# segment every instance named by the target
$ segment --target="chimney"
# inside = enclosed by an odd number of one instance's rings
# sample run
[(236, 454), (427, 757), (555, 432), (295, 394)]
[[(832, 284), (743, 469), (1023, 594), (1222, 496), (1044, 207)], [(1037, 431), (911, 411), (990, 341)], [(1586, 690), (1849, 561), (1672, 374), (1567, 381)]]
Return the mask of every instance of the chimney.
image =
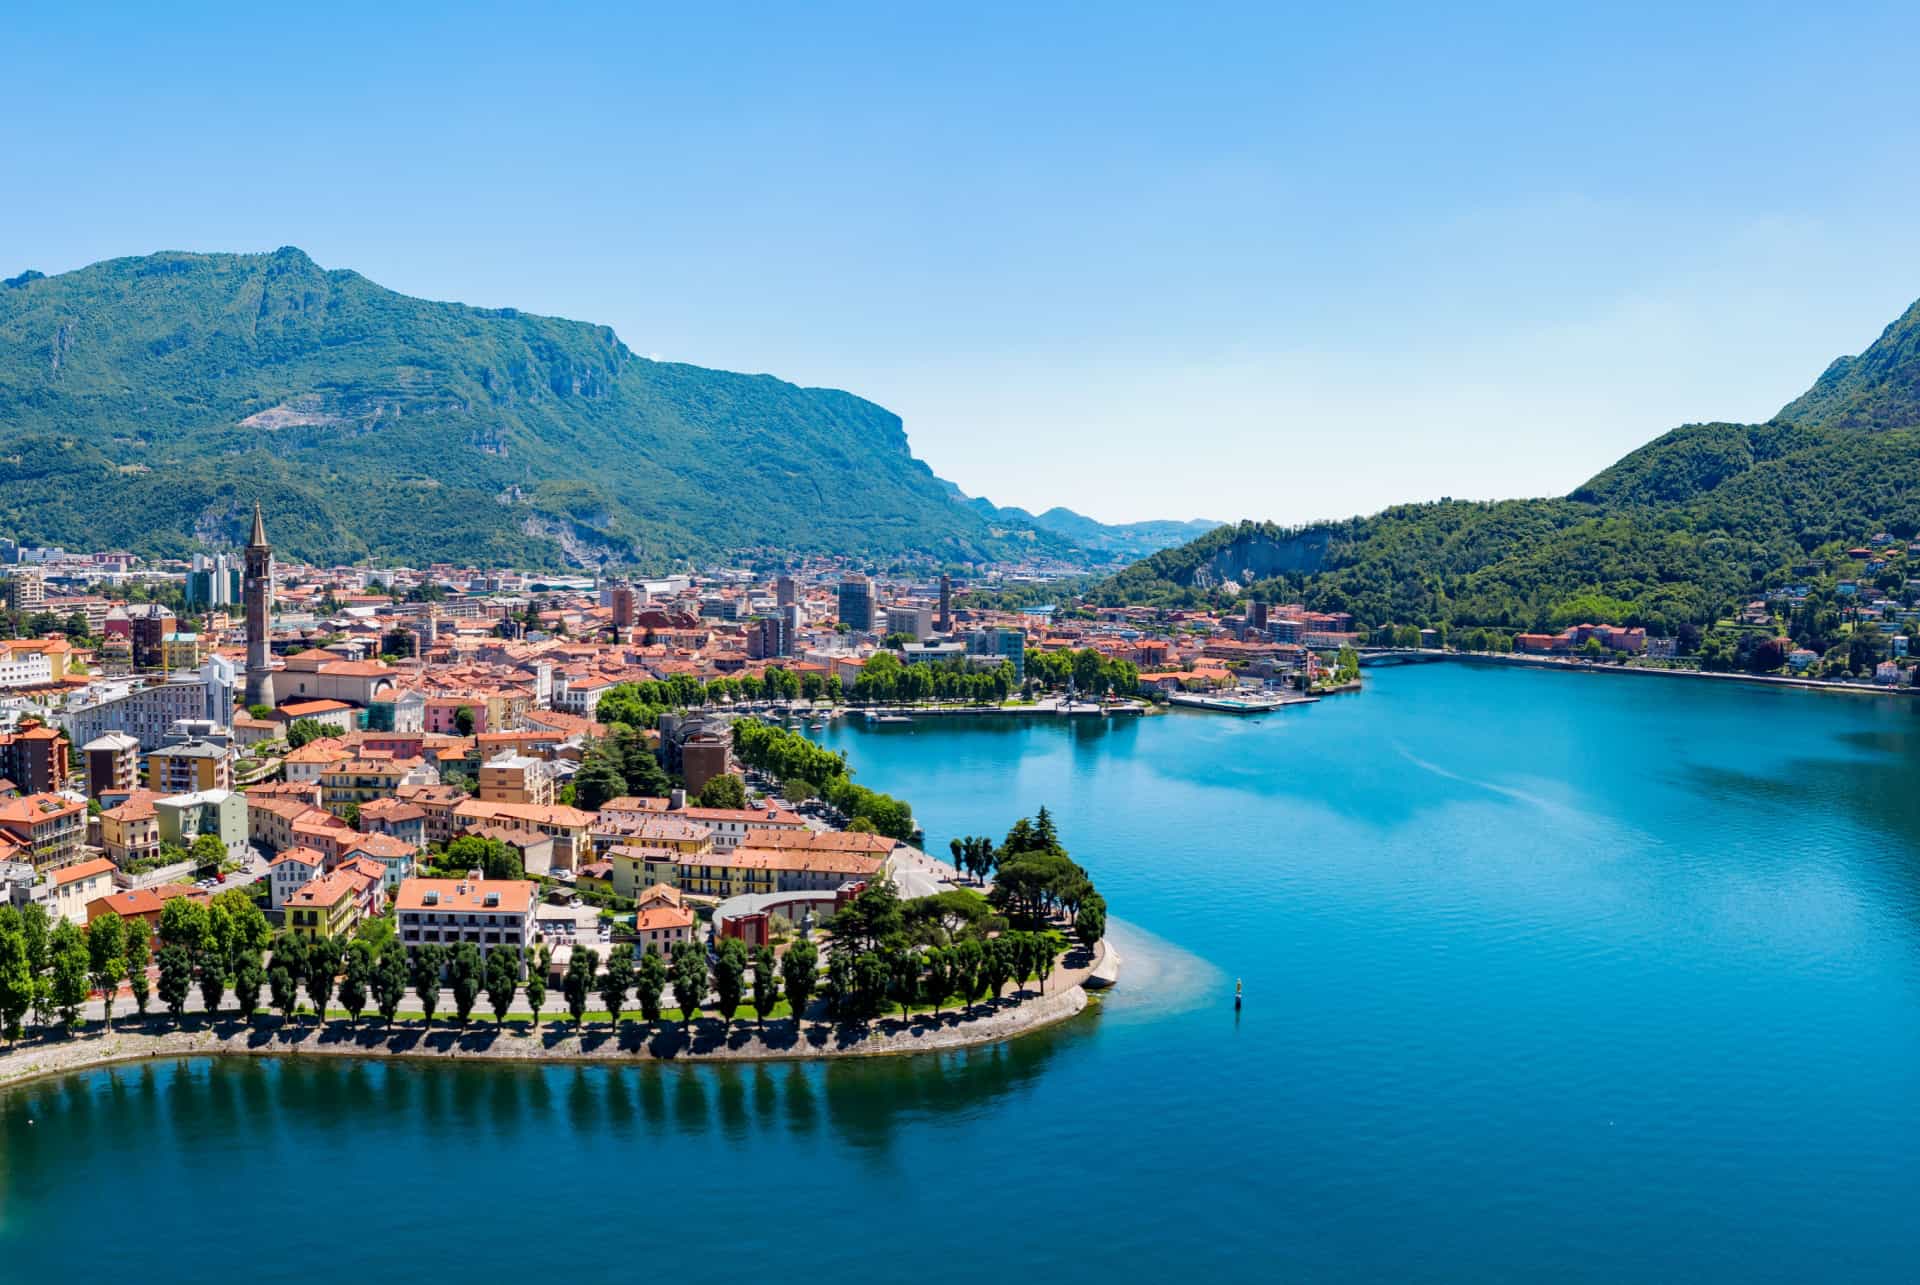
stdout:
[(671, 790), (669, 801), (669, 811), (676, 811), (683, 810), (686, 806), (687, 797), (686, 792), (682, 787)]

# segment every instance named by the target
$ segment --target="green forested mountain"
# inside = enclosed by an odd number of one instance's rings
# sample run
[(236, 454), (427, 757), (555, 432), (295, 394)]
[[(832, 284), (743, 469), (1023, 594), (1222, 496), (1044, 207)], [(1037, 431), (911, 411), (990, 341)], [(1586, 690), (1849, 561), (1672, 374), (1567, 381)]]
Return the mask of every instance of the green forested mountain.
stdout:
[(0, 283), (0, 533), (34, 542), (182, 554), (198, 542), (235, 543), (255, 497), (267, 504), (276, 545), (306, 558), (659, 564), (677, 557), (759, 546), (860, 553), (918, 551), (958, 560), (1071, 547), (1054, 533), (993, 520), (951, 499), (948, 486), (912, 455), (898, 416), (844, 392), (636, 357), (605, 326), (410, 298), (286, 248), (269, 255), (167, 253), (110, 261), (51, 278), (29, 272)]
[(1907, 539), (1920, 532), (1920, 304), (1916, 304), (1862, 355), (1836, 361), (1809, 392), (1764, 425), (1704, 424), (1681, 426), (1633, 453), (1561, 499), (1404, 504), (1370, 516), (1294, 529), (1255, 523), (1220, 528), (1189, 544), (1153, 555), (1098, 586), (1093, 596), (1112, 601), (1193, 603), (1231, 598), (1229, 584), (1273, 600), (1303, 600), (1312, 609), (1351, 611), (1362, 623), (1545, 628), (1598, 617), (1670, 632), (1710, 622), (1755, 587), (1788, 583), (1813, 550), (1882, 530)]

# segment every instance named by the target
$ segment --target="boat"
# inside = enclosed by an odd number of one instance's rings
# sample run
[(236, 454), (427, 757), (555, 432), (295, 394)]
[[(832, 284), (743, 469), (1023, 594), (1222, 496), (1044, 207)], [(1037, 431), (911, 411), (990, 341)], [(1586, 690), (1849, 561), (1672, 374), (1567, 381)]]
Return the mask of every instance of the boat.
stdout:
[(879, 717), (876, 721), (882, 724), (903, 724), (912, 722), (910, 717), (903, 715), (885, 715)]

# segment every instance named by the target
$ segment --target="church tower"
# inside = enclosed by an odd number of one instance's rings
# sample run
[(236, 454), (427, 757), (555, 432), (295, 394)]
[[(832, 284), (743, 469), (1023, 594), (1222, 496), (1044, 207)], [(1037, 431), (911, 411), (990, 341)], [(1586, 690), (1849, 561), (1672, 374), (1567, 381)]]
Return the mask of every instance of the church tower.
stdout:
[(247, 644), (244, 703), (248, 706), (275, 704), (270, 638), (270, 606), (272, 590), (272, 550), (266, 539), (261, 508), (256, 500), (251, 536), (244, 552), (243, 590)]

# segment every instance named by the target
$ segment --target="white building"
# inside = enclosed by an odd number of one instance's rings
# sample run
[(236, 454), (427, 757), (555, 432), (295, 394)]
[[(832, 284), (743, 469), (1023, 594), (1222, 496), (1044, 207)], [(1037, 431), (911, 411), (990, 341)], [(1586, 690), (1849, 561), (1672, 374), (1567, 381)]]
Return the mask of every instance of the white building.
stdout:
[(538, 884), (528, 880), (447, 879), (413, 878), (404, 880), (395, 899), (399, 939), (410, 952), (424, 943), (445, 946), (464, 941), (476, 943), (483, 957), (493, 949), (504, 946), (518, 950), (523, 968), (534, 937), (534, 906)]

